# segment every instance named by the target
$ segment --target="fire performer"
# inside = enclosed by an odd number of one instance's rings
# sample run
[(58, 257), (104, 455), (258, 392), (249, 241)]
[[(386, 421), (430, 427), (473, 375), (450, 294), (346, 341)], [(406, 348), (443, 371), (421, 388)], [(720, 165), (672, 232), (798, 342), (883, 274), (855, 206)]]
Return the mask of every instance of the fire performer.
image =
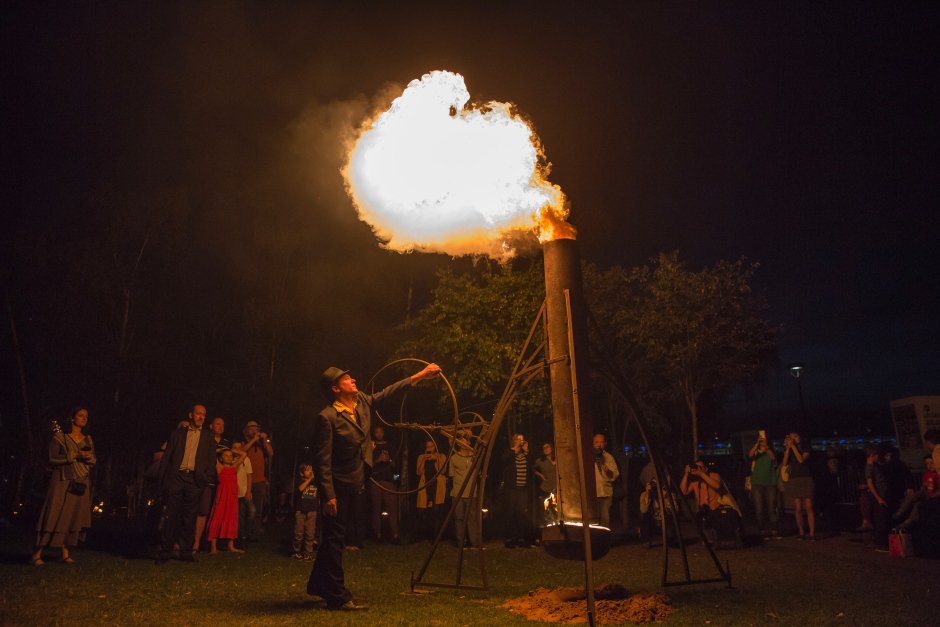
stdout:
[(322, 375), (321, 382), (332, 403), (323, 409), (316, 418), (312, 445), (313, 465), (321, 499), (323, 532), (320, 546), (307, 585), (307, 594), (323, 597), (329, 609), (349, 611), (367, 609), (366, 605), (355, 602), (349, 589), (345, 586), (342, 559), (346, 529), (356, 498), (364, 489), (365, 476), (364, 453), (368, 450), (371, 430), (371, 408), (373, 404), (421, 381), (436, 377), (442, 370), (435, 364), (429, 364), (422, 370), (372, 395), (361, 393), (348, 370), (330, 366)]

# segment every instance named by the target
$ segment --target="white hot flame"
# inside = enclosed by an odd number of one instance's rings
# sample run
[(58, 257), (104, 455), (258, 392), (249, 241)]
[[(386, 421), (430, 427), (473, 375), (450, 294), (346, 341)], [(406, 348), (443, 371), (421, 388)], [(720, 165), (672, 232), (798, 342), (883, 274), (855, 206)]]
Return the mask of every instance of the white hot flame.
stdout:
[(467, 107), (470, 97), (462, 75), (436, 70), (411, 83), (389, 108), (367, 124), (351, 149), (343, 171), (348, 192), (362, 218), (369, 223), (388, 248), (399, 251), (419, 250), (441, 252), (453, 255), (488, 254), (501, 257), (511, 253), (506, 242), (509, 234), (523, 230), (535, 233), (541, 241), (563, 237), (574, 238), (574, 229), (564, 221), (567, 213), (563, 191), (543, 178), (549, 169), (543, 160), (539, 140), (528, 124), (505, 103), (491, 102), (482, 107)]

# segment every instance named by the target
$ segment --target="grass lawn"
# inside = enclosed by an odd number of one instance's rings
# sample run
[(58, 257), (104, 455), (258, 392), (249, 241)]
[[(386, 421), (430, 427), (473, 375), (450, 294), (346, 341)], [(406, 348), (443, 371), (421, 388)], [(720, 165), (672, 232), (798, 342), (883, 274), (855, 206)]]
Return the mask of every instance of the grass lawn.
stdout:
[[(67, 566), (50, 559), (42, 568), (28, 565), (29, 533), (5, 529), (0, 544), (0, 620), (3, 625), (281, 625), (285, 624), (374, 625), (494, 625), (533, 624), (499, 607), (506, 599), (522, 595), (536, 588), (578, 585), (582, 582), (582, 563), (555, 560), (539, 549), (508, 549), (491, 542), (487, 550), (488, 593), (436, 589), (429, 594), (409, 595), (410, 574), (419, 568), (430, 546), (427, 542), (404, 546), (372, 545), (345, 557), (347, 582), (359, 600), (370, 604), (371, 610), (355, 613), (329, 612), (305, 595), (304, 588), (310, 565), (286, 557), (284, 536), (250, 545), (248, 554), (201, 554), (196, 565), (172, 561), (159, 567), (139, 551), (82, 548), (73, 553), (79, 563)], [(790, 538), (741, 550), (718, 552), (721, 558), (730, 562), (735, 589), (714, 584), (667, 588), (676, 611), (664, 622), (668, 625), (937, 625), (940, 605), (940, 561), (892, 558), (837, 537), (810, 543)], [(661, 550), (629, 544), (616, 547), (594, 566), (596, 583), (620, 582), (633, 592), (659, 590)], [(425, 580), (454, 582), (456, 549), (442, 544)], [(700, 544), (688, 547), (694, 576), (714, 576)], [(478, 582), (477, 558), (472, 553), (465, 565), (466, 584)], [(677, 558), (670, 567), (673, 579), (682, 572)], [(96, 546), (108, 546), (107, 539), (97, 538)]]

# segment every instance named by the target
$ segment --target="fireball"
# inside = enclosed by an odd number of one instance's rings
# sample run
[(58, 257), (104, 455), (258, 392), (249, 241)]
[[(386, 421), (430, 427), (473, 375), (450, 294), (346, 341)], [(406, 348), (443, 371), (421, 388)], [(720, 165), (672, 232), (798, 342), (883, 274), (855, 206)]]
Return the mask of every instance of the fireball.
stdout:
[(417, 250), (455, 255), (480, 254), (504, 257), (513, 253), (508, 240), (521, 231), (529, 232), (543, 241), (559, 238), (573, 238), (575, 231), (565, 220), (569, 212), (562, 189), (546, 180), (549, 170), (537, 135), (508, 103), (490, 102), (480, 106), (469, 106), (470, 96), (461, 74), (437, 70), (411, 82), (387, 110), (380, 112), (366, 122), (350, 150), (343, 171), (347, 191), (362, 219), (369, 223), (387, 248), (398, 251)]

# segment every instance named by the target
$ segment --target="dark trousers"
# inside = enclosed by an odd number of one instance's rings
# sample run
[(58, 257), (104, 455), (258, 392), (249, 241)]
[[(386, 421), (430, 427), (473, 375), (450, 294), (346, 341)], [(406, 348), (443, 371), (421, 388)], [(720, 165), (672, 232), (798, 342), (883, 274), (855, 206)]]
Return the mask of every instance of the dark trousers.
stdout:
[(295, 513), (294, 535), (293, 544), (293, 550), (295, 554), (302, 552), (307, 555), (312, 555), (316, 539), (318, 511), (303, 512), (298, 509)]
[(328, 516), (321, 513), (320, 517), (322, 533), (320, 544), (307, 584), (307, 594), (323, 597), (328, 606), (339, 606), (352, 599), (352, 593), (345, 585), (342, 558), (345, 545), (346, 525), (350, 510), (354, 507), (355, 493), (337, 494), (337, 516)]
[(530, 530), (528, 515), (528, 487), (506, 486), (504, 492), (505, 516), (505, 540), (511, 542), (517, 542), (527, 541), (526, 537)]
[(337, 515), (344, 517), (345, 535), (345, 544), (351, 546), (362, 548), (365, 534), (364, 527), (368, 520), (366, 511), (368, 502), (365, 489), (355, 494), (350, 497), (350, 505)]
[(455, 525), (456, 537), (458, 546), (461, 546), (461, 542), (465, 542), (465, 546), (470, 546), (478, 548), (482, 546), (481, 519), (481, 512), (477, 504), (477, 498), (460, 498), (455, 500), (454, 504), (455, 514)]
[(752, 484), (751, 494), (754, 507), (756, 520), (761, 531), (766, 530), (765, 517), (769, 519), (772, 532), (778, 532), (777, 490), (776, 485), (764, 485)]
[(238, 528), (239, 538), (247, 538), (248, 534), (248, 527), (249, 513), (252, 509), (252, 503), (244, 497), (239, 497), (238, 502)]
[(267, 503), (269, 492), (267, 483), (263, 482), (256, 482), (251, 485), (252, 497), (251, 505), (254, 507), (249, 507), (248, 514), (249, 518), (248, 523), (248, 530), (247, 537), (251, 539), (257, 539), (260, 535), (262, 531), (262, 524), (264, 513), (264, 509)]
[(190, 551), (194, 541), (194, 528), (197, 507), (202, 494), (203, 488), (197, 485), (193, 474), (180, 471), (170, 471), (169, 484), (164, 493), (165, 505), (165, 520), (163, 532), (162, 552), (167, 554), (172, 551), (174, 544), (178, 543), (181, 551)]

